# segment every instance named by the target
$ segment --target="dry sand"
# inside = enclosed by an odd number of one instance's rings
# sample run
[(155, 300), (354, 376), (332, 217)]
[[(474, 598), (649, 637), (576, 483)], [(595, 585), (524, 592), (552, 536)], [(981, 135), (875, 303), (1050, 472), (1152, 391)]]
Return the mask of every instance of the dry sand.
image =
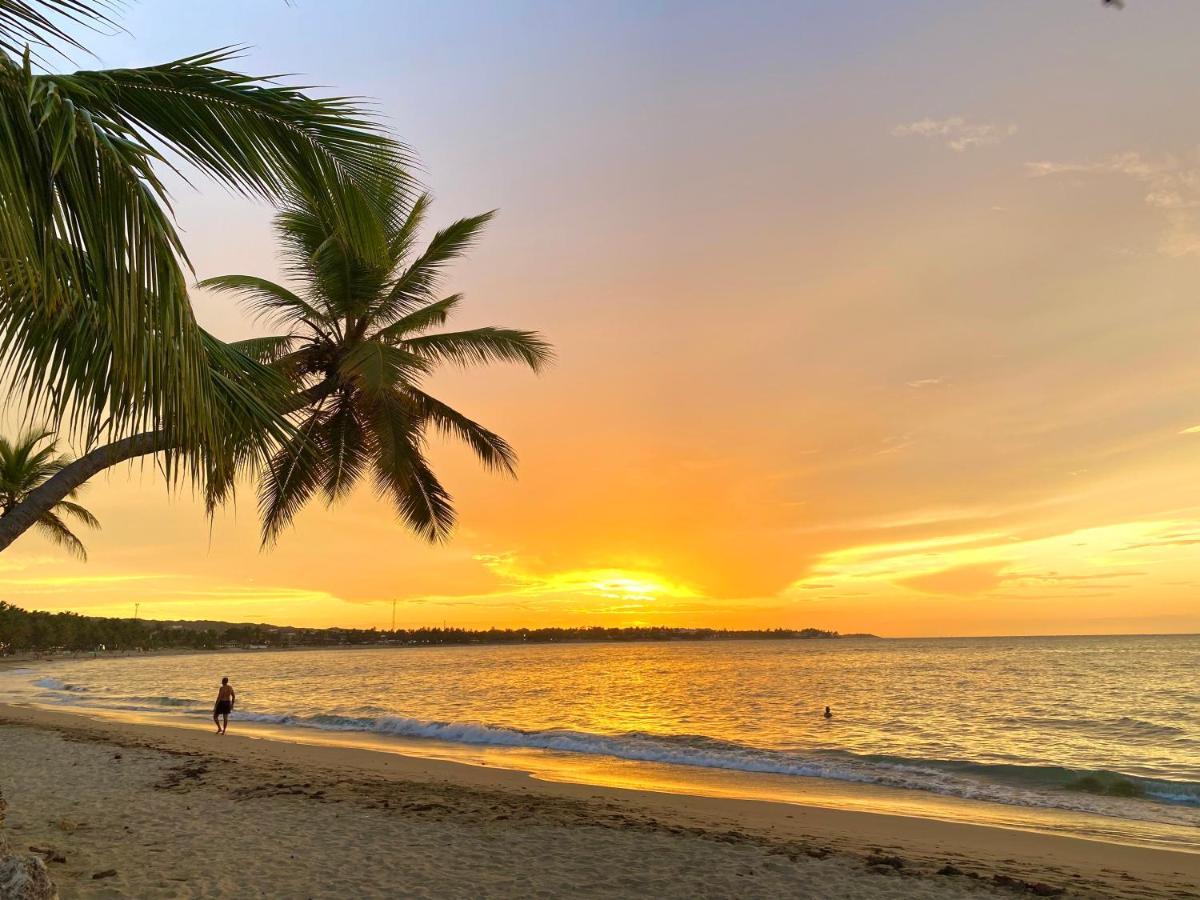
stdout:
[[(9, 802), (8, 833), (13, 847), (43, 854), (64, 897), (329, 897), (659, 897), (954, 898), (1031, 896), (1060, 887), (1071, 897), (1200, 897), (1200, 856), (994, 828), (776, 803), (672, 795), (535, 781), (522, 773), (339, 747), (305, 745), (153, 725), (93, 720), (76, 714), (0, 705), (0, 791)], [(963, 874), (935, 874), (949, 864)]]

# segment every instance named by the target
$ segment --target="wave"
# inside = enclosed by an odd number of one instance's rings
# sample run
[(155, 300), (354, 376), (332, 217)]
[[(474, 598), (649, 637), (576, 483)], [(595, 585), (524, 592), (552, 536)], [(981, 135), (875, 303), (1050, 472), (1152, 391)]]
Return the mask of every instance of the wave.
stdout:
[(196, 699), (167, 696), (124, 696), (104, 694), (91, 687), (69, 683), (53, 677), (44, 677), (31, 681), (32, 685), (52, 692), (70, 694), (88, 693), (88, 698), (78, 698), (70, 696), (55, 698), (59, 703), (83, 703), (105, 707), (117, 704), (114, 708), (133, 710), (143, 709), (143, 705), (154, 707), (203, 707), (205, 702)]
[[(441, 722), (390, 716), (368, 717), (259, 713), (239, 711), (239, 719), (267, 724), (332, 731), (363, 732), (409, 738), (430, 739), (468, 745), (525, 748), (615, 757), (628, 760), (868, 783), (1025, 805), (1045, 805), (1046, 795), (1075, 793), (1123, 799), (1133, 798), (1200, 809), (1200, 783), (1142, 778), (1108, 770), (1084, 770), (1053, 766), (1020, 765), (859, 754), (836, 750), (799, 753), (765, 749), (701, 735), (668, 735), (639, 732), (605, 735), (563, 729), (529, 730), (475, 723)], [(1060, 796), (1060, 802), (1048, 805), (1081, 806)], [(1035, 802), (1034, 794), (1041, 794), (1043, 802)], [(1080, 808), (1095, 811), (1089, 803)]]
[(34, 686), (50, 690), (61, 691), (65, 691), (78, 693), (91, 691), (87, 686), (65, 683), (59, 679), (51, 677), (43, 677), (32, 682)]
[(1031, 727), (1079, 732), (1084, 731), (1111, 739), (1150, 741), (1175, 738), (1186, 734), (1185, 729), (1125, 716), (1112, 719), (1032, 717), (1009, 716), (1002, 719), (1004, 724), (1020, 727)]
[[(280, 713), (239, 709), (236, 718), (249, 722), (326, 731), (364, 733), (476, 746), (519, 748), (743, 772), (818, 778), (871, 784), (1023, 806), (1051, 807), (1154, 820), (1176, 820), (1183, 814), (1187, 824), (1200, 824), (1200, 782), (1146, 778), (1106, 769), (1081, 769), (1049, 765), (988, 763), (958, 759), (938, 759), (853, 753), (841, 750), (785, 750), (765, 748), (703, 735), (639, 732), (600, 734), (568, 729), (529, 730), (485, 723), (424, 720), (399, 716)], [(162, 714), (207, 715), (209, 706), (205, 701), (173, 696), (116, 696), (43, 677), (32, 683), (59, 695), (54, 699), (77, 706)], [(1107, 724), (1146, 733), (1161, 726), (1124, 718)]]
[(862, 758), (916, 770), (927, 769), (935, 773), (944, 773), (1027, 789), (1045, 791), (1066, 791), (1121, 798), (1137, 798), (1185, 806), (1200, 807), (1200, 783), (1141, 777), (1106, 769), (1079, 769), (1049, 765), (981, 763), (963, 760), (916, 760), (886, 756), (863, 756)]
[(205, 706), (204, 701), (190, 698), (181, 698), (166, 696), (158, 696), (140, 697), (139, 696), (118, 698), (124, 702), (136, 704), (148, 704), (155, 707), (176, 707), (180, 708)]

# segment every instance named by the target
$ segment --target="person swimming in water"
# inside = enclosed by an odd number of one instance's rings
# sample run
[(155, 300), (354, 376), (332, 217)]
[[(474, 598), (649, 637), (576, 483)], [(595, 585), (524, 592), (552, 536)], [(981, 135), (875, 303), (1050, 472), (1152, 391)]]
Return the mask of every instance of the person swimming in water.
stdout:
[(823, 716), (826, 720), (833, 718), (833, 715), (831, 709), (828, 705), (825, 708)]
[(223, 677), (213, 712), (213, 720), (217, 727), (217, 734), (224, 734), (228, 726), (228, 719), (236, 699), (236, 693), (229, 683), (228, 677)]

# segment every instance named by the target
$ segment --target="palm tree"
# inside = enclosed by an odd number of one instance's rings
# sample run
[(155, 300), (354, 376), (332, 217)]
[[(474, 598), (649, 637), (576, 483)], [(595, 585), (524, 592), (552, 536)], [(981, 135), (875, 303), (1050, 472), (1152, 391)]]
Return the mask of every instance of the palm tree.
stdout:
[(326, 193), (344, 231), (361, 237), (373, 219), (359, 214), (362, 181), (403, 165), (407, 153), (366, 119), (354, 99), (315, 99), (302, 91), (226, 68), (236, 50), (220, 50), (143, 68), (58, 73), (48, 70), (47, 57), (85, 50), (69, 31), (108, 26), (109, 0), (0, 0), (0, 356), (6, 377), (23, 391), (31, 404), (92, 438), (149, 428), (166, 432), (167, 461), (182, 453), (197, 473), (233, 427), (249, 415), (267, 421), (270, 404), (257, 397), (266, 373), (203, 332), (196, 323), (187, 296), (189, 263), (173, 220), (161, 172), (179, 162), (243, 194), (278, 202), (299, 185)]
[(253, 275), (227, 275), (202, 281), (200, 286), (238, 294), (258, 316), (285, 330), (282, 335), (248, 340), (232, 345), (283, 373), (307, 402), (294, 413), (295, 430), (270, 460), (259, 486), (264, 543), (271, 542), (318, 489), (330, 503), (344, 496), (370, 470), (377, 493), (391, 499), (402, 521), (428, 540), (444, 540), (455, 522), (451, 497), (434, 474), (425, 455), (427, 431), (433, 429), (464, 440), (486, 467), (511, 474), (515, 471), (516, 453), (503, 438), (426, 392), (424, 382), (440, 364), (520, 363), (537, 372), (552, 358), (551, 347), (535, 332), (493, 327), (435, 332), (463, 302), (461, 293), (438, 299), (437, 288), (445, 267), (470, 247), (493, 213), (463, 219), (438, 232), (422, 252), (414, 252), (430, 201), (427, 194), (410, 201), (397, 184), (379, 186), (374, 194), (382, 219), (382, 245), (366, 253), (341, 233), (326, 202), (299, 195), (276, 217), (275, 226), (288, 274), (301, 286), (299, 292)]
[[(14, 441), (0, 437), (0, 519), (4, 518), (36, 488), (72, 462), (70, 456), (58, 454), (56, 442), (42, 443), (53, 436), (53, 432), (32, 430), (23, 434)], [(87, 555), (83, 544), (67, 525), (66, 520), (70, 517), (91, 528), (100, 528), (99, 523), (93, 514), (74, 500), (79, 490), (73, 490), (67, 497), (40, 514), (34, 525), (41, 533), (73, 554), (86, 561)]]
[[(490, 213), (459, 221), (437, 234), (421, 254), (412, 252), (430, 201), (426, 195), (409, 201), (402, 178), (375, 189), (360, 214), (374, 217), (375, 244), (345, 232), (330, 196), (297, 193), (275, 222), (291, 273), (305, 287), (300, 293), (254, 276), (225, 276), (204, 282), (204, 286), (242, 294), (256, 312), (288, 328), (286, 334), (220, 345), (228, 355), (271, 370), (289, 389), (274, 407), (278, 415), (295, 420), (295, 428), (267, 427), (260, 440), (249, 428), (231, 427), (220, 456), (232, 462), (206, 471), (210, 507), (230, 493), (236, 473), (262, 463), (257, 450), (270, 439), (278, 448), (267, 462), (260, 496), (264, 518), (264, 542), (270, 542), (319, 487), (331, 502), (344, 494), (370, 466), (378, 490), (394, 499), (403, 520), (429, 540), (446, 537), (455, 518), (450, 497), (433, 474), (423, 452), (429, 428), (463, 438), (486, 466), (512, 473), (516, 454), (502, 438), (426, 392), (421, 384), (439, 363), (521, 362), (537, 372), (552, 358), (549, 346), (534, 332), (495, 328), (431, 334), (463, 300), (460, 294), (436, 300), (439, 277), (448, 263), (463, 254), (491, 217)], [(94, 447), (33, 490), (0, 521), (0, 552), (36, 523), (40, 515), (99, 472), (130, 459), (171, 449), (174, 436), (167, 430), (151, 430)], [(217, 371), (213, 383), (235, 392), (236, 372)]]

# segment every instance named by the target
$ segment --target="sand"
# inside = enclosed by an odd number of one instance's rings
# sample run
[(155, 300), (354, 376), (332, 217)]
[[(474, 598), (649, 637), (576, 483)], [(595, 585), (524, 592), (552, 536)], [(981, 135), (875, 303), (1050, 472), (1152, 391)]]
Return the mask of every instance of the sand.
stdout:
[[(32, 848), (46, 859), (63, 897), (365, 897), (662, 897), (947, 898), (1036, 896), (1033, 891), (1065, 890), (1065, 897), (1200, 897), (1200, 856), (995, 828), (768, 802), (685, 796), (537, 781), (522, 773), (346, 747), (315, 746), (139, 723), (95, 720), (77, 714), (0, 705), (0, 790), (9, 803), (8, 836), (15, 848)], [(963, 874), (935, 874), (949, 864)]]

